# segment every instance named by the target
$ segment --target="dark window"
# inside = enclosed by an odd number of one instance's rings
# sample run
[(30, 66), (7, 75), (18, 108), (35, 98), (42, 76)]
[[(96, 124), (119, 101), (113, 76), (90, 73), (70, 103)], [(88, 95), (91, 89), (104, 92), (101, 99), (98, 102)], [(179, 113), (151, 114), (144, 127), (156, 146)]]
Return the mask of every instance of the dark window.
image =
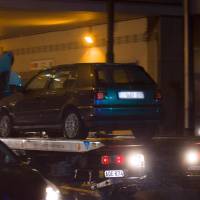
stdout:
[(109, 83), (109, 80), (110, 82), (107, 72), (106, 74), (106, 70), (102, 69), (98, 69), (97, 71), (97, 75), (98, 79), (97, 77), (99, 83), (106, 84), (104, 83)]
[(104, 66), (104, 67), (101, 66), (96, 68), (96, 75), (97, 83), (101, 85), (114, 84), (154, 84), (154, 82), (151, 78), (142, 68), (134, 66), (111, 66), (113, 67), (108, 66)]
[(60, 71), (56, 72), (53, 78), (53, 80), (50, 85), (50, 89), (58, 89), (71, 88), (76, 83), (77, 77), (76, 70), (71, 68), (67, 69), (59, 70)]
[(91, 87), (92, 85), (92, 83), (94, 75), (91, 70), (91, 65), (81, 64), (83, 65), (79, 65), (78, 68), (78, 75), (79, 83), (79, 87)]
[(53, 76), (49, 71), (44, 71), (46, 72), (43, 72), (38, 75), (33, 79), (31, 81), (27, 86), (26, 89), (29, 90), (33, 90), (44, 89), (46, 86), (48, 82)]

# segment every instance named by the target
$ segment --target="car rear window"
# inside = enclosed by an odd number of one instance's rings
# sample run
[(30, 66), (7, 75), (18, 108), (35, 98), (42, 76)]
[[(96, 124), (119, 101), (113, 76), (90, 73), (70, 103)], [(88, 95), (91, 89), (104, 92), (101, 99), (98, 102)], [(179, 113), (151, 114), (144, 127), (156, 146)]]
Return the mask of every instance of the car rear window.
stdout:
[(155, 83), (151, 77), (140, 67), (134, 66), (111, 66), (113, 67), (107, 66), (103, 66), (105, 67), (99, 66), (101, 67), (96, 67), (96, 78), (97, 84), (101, 85), (116, 84), (155, 84)]

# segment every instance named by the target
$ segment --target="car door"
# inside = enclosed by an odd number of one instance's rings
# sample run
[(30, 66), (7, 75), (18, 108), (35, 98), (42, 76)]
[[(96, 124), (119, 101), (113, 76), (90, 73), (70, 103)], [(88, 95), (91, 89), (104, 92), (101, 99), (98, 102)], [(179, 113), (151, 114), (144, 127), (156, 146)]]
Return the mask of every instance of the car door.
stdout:
[(58, 124), (61, 111), (64, 106), (70, 102), (73, 104), (75, 102), (72, 102), (73, 95), (76, 91), (74, 89), (75, 84), (76, 86), (77, 75), (75, 66), (69, 66), (71, 65), (67, 66), (64, 66), (58, 69), (57, 70), (54, 75), (52, 79), (47, 92), (46, 93), (45, 99), (42, 103), (42, 107), (43, 123), (52, 125), (54, 124)]
[[(0, 180), (0, 199), (4, 199), (6, 196), (12, 197), (9, 195), (13, 195), (12, 192), (13, 194), (14, 179), (17, 180), (14, 176), (16, 173), (17, 175), (15, 167), (17, 166), (19, 161), (18, 161), (16, 157), (4, 144), (0, 143)], [(4, 198), (2, 198), (3, 196)]]
[[(26, 86), (19, 101), (15, 102), (14, 112), (15, 116), (15, 123), (20, 125), (24, 125), (28, 126), (33, 125), (40, 125), (41, 123), (42, 115), (41, 108), (41, 104), (45, 95), (46, 95), (46, 90), (48, 86), (51, 76), (51, 75), (49, 71), (44, 71), (35, 76)], [(44, 106), (43, 109), (45, 109)]]

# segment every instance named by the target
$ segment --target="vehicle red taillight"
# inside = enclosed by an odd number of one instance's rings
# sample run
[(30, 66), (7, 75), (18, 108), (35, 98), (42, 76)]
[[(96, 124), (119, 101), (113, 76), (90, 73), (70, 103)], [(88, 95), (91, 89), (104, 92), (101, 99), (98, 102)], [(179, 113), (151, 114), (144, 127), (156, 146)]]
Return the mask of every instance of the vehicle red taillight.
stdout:
[(162, 99), (162, 95), (160, 91), (158, 89), (155, 93), (154, 98), (155, 100), (160, 101)]
[(104, 165), (109, 165), (110, 163), (110, 157), (106, 155), (105, 155), (101, 157), (101, 164)]
[(105, 93), (101, 91), (97, 92), (96, 93), (96, 99), (99, 100), (103, 100), (105, 97)]
[(124, 162), (124, 157), (120, 155), (117, 155), (115, 158), (115, 163), (119, 165), (123, 164)]

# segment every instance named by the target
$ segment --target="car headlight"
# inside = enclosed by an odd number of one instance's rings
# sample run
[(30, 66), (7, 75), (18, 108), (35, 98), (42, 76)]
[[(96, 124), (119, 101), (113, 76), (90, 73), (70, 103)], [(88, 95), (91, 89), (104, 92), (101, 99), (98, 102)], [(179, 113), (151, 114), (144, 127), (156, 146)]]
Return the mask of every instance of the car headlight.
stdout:
[(62, 199), (61, 196), (59, 189), (53, 184), (51, 182), (47, 181), (47, 185), (45, 191), (45, 200), (60, 200)]
[(129, 166), (130, 167), (138, 169), (144, 168), (145, 166), (145, 162), (144, 155), (140, 153), (133, 153), (129, 155), (127, 161), (127, 163)]
[(188, 150), (185, 154), (185, 160), (186, 164), (191, 165), (199, 164), (197, 163), (200, 161), (199, 152), (196, 150)]

